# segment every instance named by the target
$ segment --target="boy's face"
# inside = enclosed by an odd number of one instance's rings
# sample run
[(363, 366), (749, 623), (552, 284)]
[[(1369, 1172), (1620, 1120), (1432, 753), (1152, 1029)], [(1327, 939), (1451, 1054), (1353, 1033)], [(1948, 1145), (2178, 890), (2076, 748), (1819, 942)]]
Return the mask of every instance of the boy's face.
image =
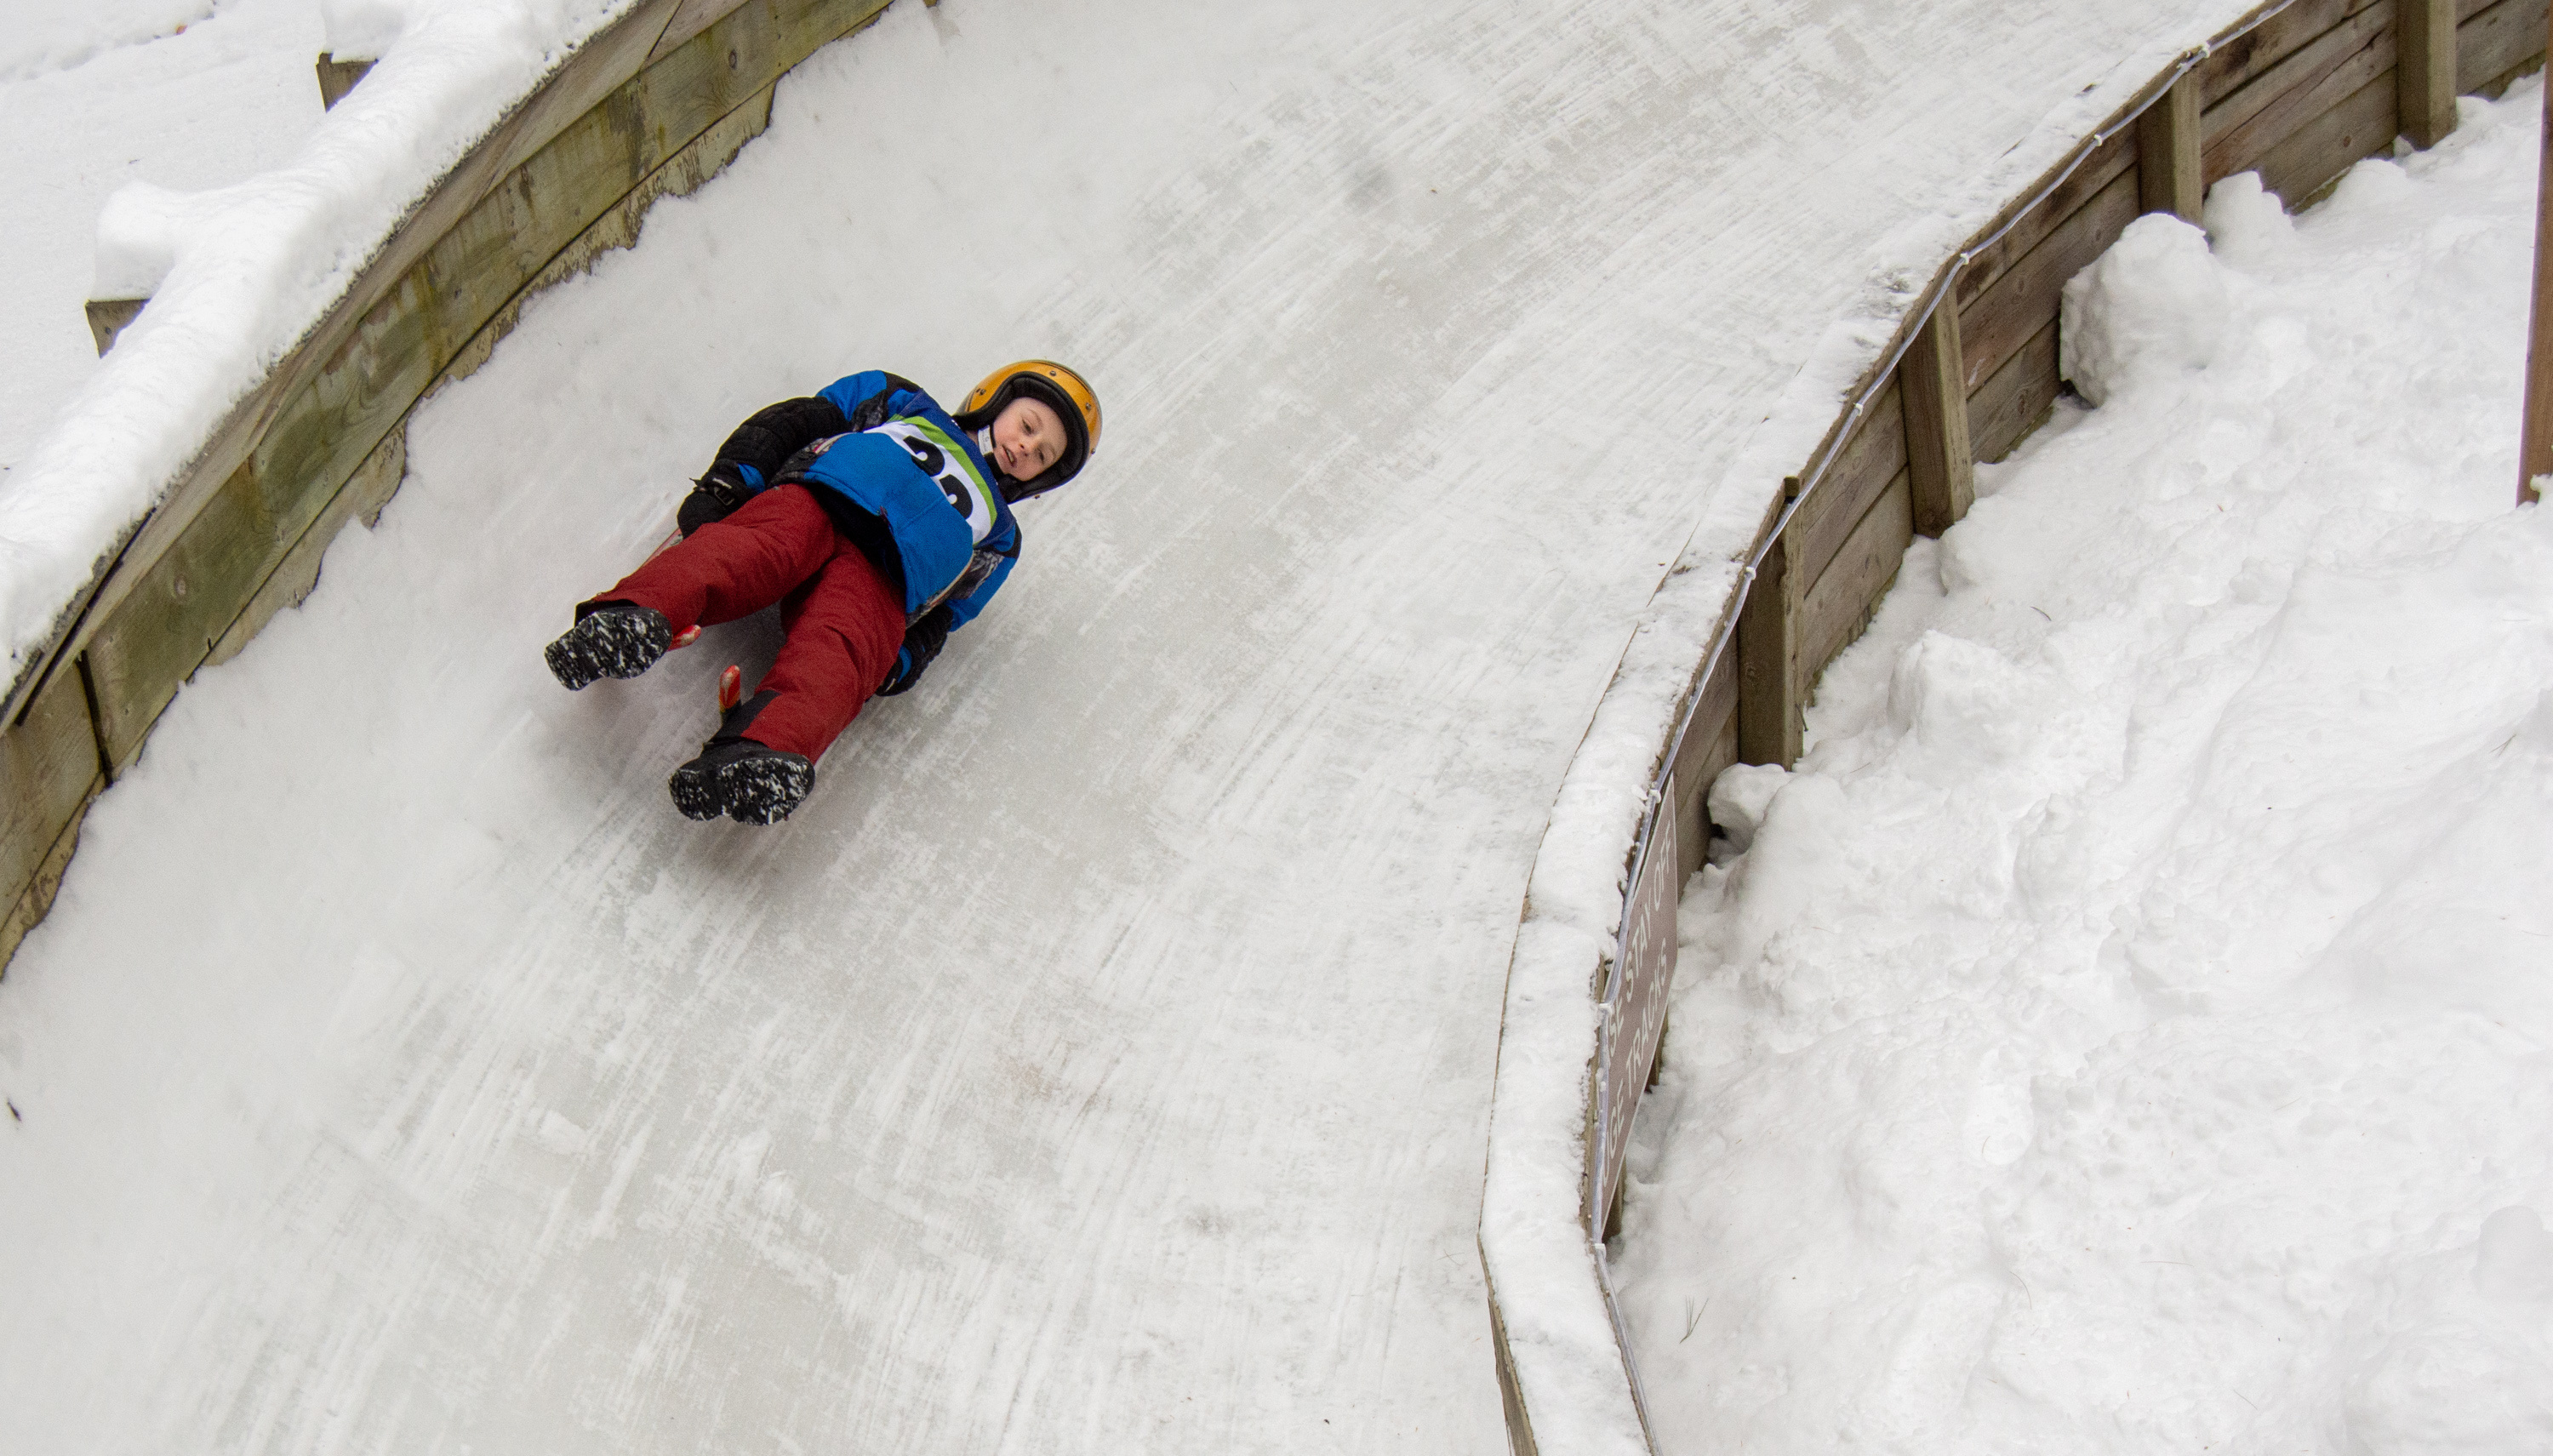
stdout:
[(1000, 470), (1015, 481), (1027, 482), (1044, 473), (1059, 459), (1067, 443), (1061, 421), (1054, 410), (1042, 400), (1023, 396), (1008, 403), (992, 425), (993, 455)]

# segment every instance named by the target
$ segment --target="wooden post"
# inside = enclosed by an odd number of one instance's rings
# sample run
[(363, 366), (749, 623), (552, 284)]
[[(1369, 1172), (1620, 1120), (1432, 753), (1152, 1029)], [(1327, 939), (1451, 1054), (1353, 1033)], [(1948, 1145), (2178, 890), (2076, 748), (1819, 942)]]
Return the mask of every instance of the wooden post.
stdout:
[(323, 102), (323, 110), (333, 108), (368, 72), (376, 62), (369, 59), (337, 60), (332, 53), (324, 52), (317, 56), (316, 71)]
[(2204, 193), (2200, 152), (2200, 84), (2197, 70), (2187, 72), (2138, 118), (2138, 168), (2142, 212), (2169, 212), (2195, 225), (2200, 222)]
[(1485, 1279), (1489, 1287), (1488, 1300), (1491, 1318), (1495, 1366), (1500, 1391), (1510, 1456), (1539, 1456), (1519, 1382), (1494, 1280), (1488, 1278), (1489, 1260), (1484, 1246), (1481, 1258)]
[[(2535, 479), (2553, 473), (2553, 306), (2547, 306), (2553, 299), (2553, 107), (2548, 107), (2539, 131), (2539, 189), (2529, 342), (2517, 500), (2521, 505), (2539, 501)], [(2548, 14), (2548, 54), (2553, 54), (2553, 14)]]
[(2420, 149), (2430, 148), (2452, 132), (2456, 126), (2457, 0), (2396, 0), (2397, 101), (2400, 133)]
[[(1793, 765), (1802, 750), (1802, 729), (1798, 654), (1802, 589), (1793, 534), (1787, 531), (1770, 548), (1742, 608), (1736, 644), (1739, 652), (1738, 758), (1742, 762)], [(1794, 478), (1785, 481), (1784, 502), (1796, 496), (1799, 482)]]
[(84, 309), (98, 355), (102, 357), (111, 349), (122, 331), (137, 317), (149, 300), (130, 298), (101, 300), (93, 299), (85, 301)]
[(1899, 374), (1913, 500), (1914, 529), (1921, 535), (1936, 538), (1964, 515), (1974, 498), (1973, 461), (1966, 406), (1961, 346), (1955, 297), (1943, 296), (1900, 363)]

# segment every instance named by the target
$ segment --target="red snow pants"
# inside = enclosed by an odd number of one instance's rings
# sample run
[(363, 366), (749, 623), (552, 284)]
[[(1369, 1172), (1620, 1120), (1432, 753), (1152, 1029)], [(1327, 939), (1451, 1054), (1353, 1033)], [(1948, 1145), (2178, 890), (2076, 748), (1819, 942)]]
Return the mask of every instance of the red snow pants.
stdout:
[(741, 736), (816, 761), (892, 672), (903, 643), (906, 621), (902, 604), (867, 557), (839, 533), (806, 486), (786, 484), (763, 491), (722, 521), (704, 525), (593, 601), (635, 603), (662, 613), (677, 635), (693, 626), (728, 622), (780, 603), (786, 635), (782, 650), (755, 692), (775, 692)]

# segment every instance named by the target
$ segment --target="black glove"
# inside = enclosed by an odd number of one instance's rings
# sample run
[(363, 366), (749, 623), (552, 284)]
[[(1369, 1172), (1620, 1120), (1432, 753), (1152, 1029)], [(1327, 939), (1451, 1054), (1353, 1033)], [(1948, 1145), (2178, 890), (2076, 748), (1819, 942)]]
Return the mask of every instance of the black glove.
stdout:
[(746, 484), (739, 468), (731, 462), (721, 460), (696, 482), (696, 489), (686, 497), (678, 510), (677, 527), (686, 538), (702, 525), (722, 520), (738, 508), (754, 494)]
[(910, 689), (943, 648), (953, 623), (953, 614), (946, 605), (935, 609), (908, 626), (902, 653), (896, 666), (878, 692), (878, 696), (896, 696)]

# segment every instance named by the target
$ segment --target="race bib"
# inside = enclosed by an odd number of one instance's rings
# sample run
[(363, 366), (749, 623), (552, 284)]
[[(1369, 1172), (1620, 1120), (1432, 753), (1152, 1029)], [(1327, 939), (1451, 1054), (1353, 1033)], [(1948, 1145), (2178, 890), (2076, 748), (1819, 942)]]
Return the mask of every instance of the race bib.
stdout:
[(991, 484), (979, 475), (965, 451), (936, 426), (917, 418), (890, 421), (869, 432), (893, 438), (936, 483), (952, 507), (966, 519), (974, 544), (980, 544), (996, 524), (997, 509)]

